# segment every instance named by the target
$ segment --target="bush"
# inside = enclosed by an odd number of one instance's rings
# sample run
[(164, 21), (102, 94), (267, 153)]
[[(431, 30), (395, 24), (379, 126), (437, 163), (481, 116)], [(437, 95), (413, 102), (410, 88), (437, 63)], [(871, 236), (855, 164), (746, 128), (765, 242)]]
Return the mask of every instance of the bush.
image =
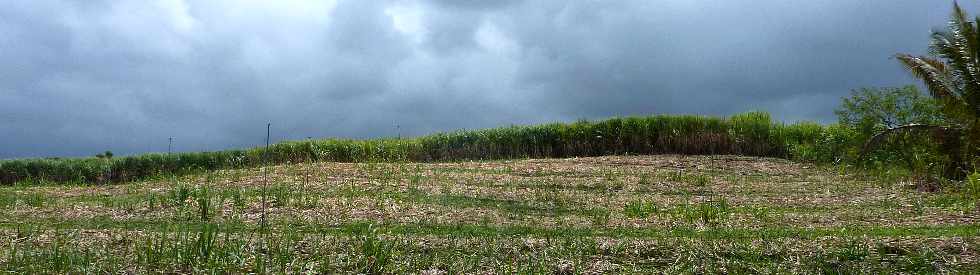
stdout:
[(835, 112), (839, 119), (840, 124), (851, 127), (860, 134), (862, 138), (867, 138), (886, 129), (914, 123), (923, 124), (941, 124), (944, 119), (941, 112), (941, 104), (933, 98), (924, 95), (913, 85), (896, 88), (863, 88), (852, 91), (849, 97), (842, 98), (841, 106)]
[[(853, 91), (850, 96), (843, 98), (841, 106), (836, 111), (841, 126), (849, 128), (854, 136), (855, 146), (860, 147), (873, 136), (888, 129), (909, 124), (927, 124), (942, 125), (944, 120), (941, 110), (941, 104), (932, 98), (924, 95), (913, 85), (897, 88), (864, 88)], [(927, 134), (906, 132), (893, 135), (881, 145), (864, 160), (853, 160), (861, 163), (877, 167), (900, 165), (916, 173), (931, 173), (947, 162), (939, 152), (936, 143)]]

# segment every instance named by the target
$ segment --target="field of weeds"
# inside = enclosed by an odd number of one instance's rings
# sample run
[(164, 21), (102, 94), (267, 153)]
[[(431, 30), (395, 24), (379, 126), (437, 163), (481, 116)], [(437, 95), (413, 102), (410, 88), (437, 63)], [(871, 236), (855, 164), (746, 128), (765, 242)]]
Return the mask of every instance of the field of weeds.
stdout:
[(0, 188), (0, 243), (0, 269), (13, 272), (176, 273), (220, 272), (237, 273), (409, 273), (432, 274), (483, 273), (859, 273), (967, 273), (980, 271), (980, 215), (976, 198), (959, 192), (922, 193), (913, 189), (900, 177), (808, 165), (779, 159), (730, 156), (692, 156), (662, 155), (440, 163), (308, 163), (211, 172), (189, 176), (96, 186), (9, 186)]

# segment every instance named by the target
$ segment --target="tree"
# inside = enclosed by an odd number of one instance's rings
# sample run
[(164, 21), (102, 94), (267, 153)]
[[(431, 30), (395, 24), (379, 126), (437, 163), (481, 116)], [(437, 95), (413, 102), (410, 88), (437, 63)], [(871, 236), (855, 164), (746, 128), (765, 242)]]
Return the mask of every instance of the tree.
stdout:
[[(865, 141), (870, 139), (878, 133), (894, 128), (906, 125), (937, 125), (943, 123), (943, 117), (940, 112), (941, 105), (930, 96), (924, 95), (914, 86), (910, 85), (898, 88), (863, 88), (852, 91), (850, 97), (843, 98), (841, 105), (835, 112), (839, 119), (839, 124), (852, 130), (856, 133), (855, 140)], [(897, 162), (905, 165), (910, 171), (921, 172), (926, 169), (931, 169), (943, 160), (936, 158), (935, 147), (927, 137), (913, 133), (890, 134), (887, 140), (881, 141), (879, 145), (883, 150), (878, 150), (873, 158), (877, 163), (888, 164)]]
[(922, 94), (914, 85), (895, 88), (863, 88), (852, 91), (850, 97), (843, 98), (841, 105), (835, 112), (839, 119), (840, 124), (850, 126), (866, 137), (871, 136), (886, 129), (893, 128), (909, 124), (935, 124), (942, 123), (943, 118), (940, 112), (941, 105), (935, 100)]
[(931, 132), (937, 138), (943, 153), (949, 157), (950, 163), (943, 175), (949, 178), (958, 179), (964, 178), (970, 165), (967, 163), (977, 156), (980, 140), (980, 78), (980, 20), (980, 16), (971, 21), (958, 4), (954, 2), (954, 11), (947, 30), (934, 30), (931, 36), (930, 56), (917, 56), (899, 53), (895, 56), (913, 76), (923, 81), (931, 96), (940, 101), (945, 119), (943, 125), (925, 124), (911, 124), (890, 128), (871, 138), (863, 151), (867, 151), (887, 136), (898, 132), (925, 131)]

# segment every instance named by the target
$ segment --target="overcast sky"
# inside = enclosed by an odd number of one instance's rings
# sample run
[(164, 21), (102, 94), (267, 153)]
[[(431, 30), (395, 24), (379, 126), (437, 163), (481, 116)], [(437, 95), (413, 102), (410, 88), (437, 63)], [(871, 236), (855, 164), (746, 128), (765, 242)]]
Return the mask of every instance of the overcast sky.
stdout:
[[(175, 136), (175, 148), (182, 151), (251, 147), (263, 142), (266, 122), (272, 122), (274, 140), (331, 137), (359, 138), (398, 135), (419, 135), (440, 131), (645, 114), (694, 114), (725, 115), (752, 110), (764, 110), (785, 121), (809, 120), (833, 122), (833, 109), (852, 88), (915, 84), (891, 56), (899, 52), (926, 54), (930, 29), (944, 26), (952, 7), (951, 1), (917, 0), (831, 0), (809, 1), (766, 0), (572, 1), (561, 0), (325, 1), (160, 0), (62, 1), (33, 0), (4, 2), (0, 18), (0, 158), (56, 156), (90, 156), (106, 150), (124, 154), (167, 150), (167, 137)], [(980, 11), (973, 0), (963, 4), (970, 11)]]

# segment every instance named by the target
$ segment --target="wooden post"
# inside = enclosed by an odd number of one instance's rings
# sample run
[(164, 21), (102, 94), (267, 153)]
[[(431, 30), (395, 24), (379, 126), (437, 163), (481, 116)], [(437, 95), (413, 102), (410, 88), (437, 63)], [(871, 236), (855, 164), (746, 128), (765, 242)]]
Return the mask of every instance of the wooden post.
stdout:
[(264, 160), (263, 159), (264, 164), (263, 171), (264, 172), (263, 179), (262, 202), (261, 227), (264, 229), (267, 225), (267, 191), (269, 182), (268, 178), (269, 160), (269, 149), (271, 134), (271, 123), (267, 123), (267, 133), (265, 151), (263, 156)]

